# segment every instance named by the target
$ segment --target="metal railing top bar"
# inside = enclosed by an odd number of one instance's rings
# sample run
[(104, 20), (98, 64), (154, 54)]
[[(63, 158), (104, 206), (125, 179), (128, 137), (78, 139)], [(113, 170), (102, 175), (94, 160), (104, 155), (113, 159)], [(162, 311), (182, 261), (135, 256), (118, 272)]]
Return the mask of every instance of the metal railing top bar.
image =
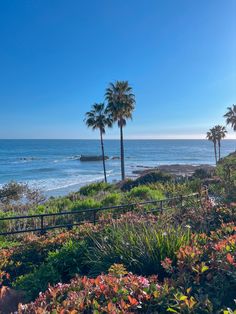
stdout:
[[(74, 223), (70, 224), (71, 223), (60, 225), (48, 226), (44, 226), (42, 230), (42, 228), (26, 229), (12, 231), (0, 233), (0, 236), (3, 236), (16, 234), (32, 232), (40, 232), (54, 229), (67, 228), (71, 228), (75, 226), (79, 226), (84, 224), (84, 221), (82, 221), (78, 223)], [(93, 221), (85, 221), (88, 222), (92, 222), (93, 224)]]
[(66, 211), (54, 213), (37, 214), (31, 215), (12, 216), (8, 217), (0, 217), (0, 221), (9, 220), (28, 219), (32, 218), (49, 217), (53, 216), (70, 215), (74, 215), (84, 213), (92, 212), (96, 212), (106, 210), (121, 209), (129, 207), (146, 205), (150, 204), (154, 204), (167, 202), (189, 198), (195, 196), (199, 196), (199, 193), (191, 193), (193, 194), (186, 195), (182, 195), (174, 197), (162, 199), (163, 200), (155, 200), (142, 202), (126, 204), (119, 205), (115, 206), (111, 206), (91, 209), (78, 210), (70, 211)]

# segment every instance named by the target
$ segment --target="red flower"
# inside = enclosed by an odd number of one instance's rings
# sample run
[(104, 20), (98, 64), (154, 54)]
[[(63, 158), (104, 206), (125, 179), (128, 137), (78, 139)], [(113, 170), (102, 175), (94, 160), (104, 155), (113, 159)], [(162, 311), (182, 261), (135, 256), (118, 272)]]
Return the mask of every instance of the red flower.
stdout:
[(230, 264), (235, 265), (236, 265), (236, 263), (234, 263), (234, 258), (229, 252), (226, 257), (227, 260)]

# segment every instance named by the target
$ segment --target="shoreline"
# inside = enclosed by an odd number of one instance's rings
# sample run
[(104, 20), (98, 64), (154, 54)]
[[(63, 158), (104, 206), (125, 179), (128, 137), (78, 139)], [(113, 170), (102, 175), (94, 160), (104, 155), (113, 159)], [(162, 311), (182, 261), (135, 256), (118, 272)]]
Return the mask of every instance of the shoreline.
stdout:
[[(192, 176), (195, 170), (199, 169), (203, 169), (210, 172), (214, 170), (215, 166), (208, 164), (200, 164), (196, 165), (186, 164), (164, 164), (156, 167), (141, 165), (139, 165), (135, 168), (141, 168), (137, 170), (133, 170), (132, 173), (126, 176), (127, 179), (135, 179), (141, 176), (154, 171), (162, 171), (170, 174), (176, 177), (182, 177), (186, 178)], [(68, 194), (73, 192), (77, 192), (81, 187), (94, 183), (104, 181), (102, 180), (92, 180), (92, 181), (74, 184), (47, 191), (43, 191), (43, 194), (47, 197), (57, 197), (64, 196)], [(108, 175), (108, 183), (117, 183), (121, 181), (120, 179), (114, 179), (110, 180)]]
[[(143, 167), (145, 169), (139, 170), (135, 170), (131, 173), (136, 174), (139, 176), (144, 175), (150, 172), (157, 171), (162, 171), (173, 175), (176, 176), (188, 177), (192, 175), (195, 171), (199, 169), (203, 169), (210, 172), (214, 170), (215, 166), (208, 164), (190, 165), (192, 164), (165, 164), (167, 165), (162, 165), (155, 167), (147, 167), (143, 166)], [(142, 167), (142, 166), (138, 166), (141, 167)]]

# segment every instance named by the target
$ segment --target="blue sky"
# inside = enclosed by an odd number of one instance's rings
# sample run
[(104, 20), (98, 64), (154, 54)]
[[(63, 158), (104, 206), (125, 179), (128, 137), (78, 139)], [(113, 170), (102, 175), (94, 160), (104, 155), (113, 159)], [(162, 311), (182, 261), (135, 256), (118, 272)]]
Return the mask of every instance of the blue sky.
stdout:
[[(132, 122), (128, 123), (125, 132), (126, 138), (203, 138), (207, 130), (215, 124), (224, 123), (222, 116), (226, 112), (226, 107), (236, 103), (236, 0), (230, 0), (67, 0), (12, 0), (0, 1), (0, 138), (97, 138), (97, 134), (87, 129), (83, 122), (84, 113), (89, 110), (92, 103), (103, 101), (105, 89), (109, 82), (117, 80), (128, 80), (133, 87), (137, 103)], [(107, 138), (119, 138), (118, 128), (107, 131)]]

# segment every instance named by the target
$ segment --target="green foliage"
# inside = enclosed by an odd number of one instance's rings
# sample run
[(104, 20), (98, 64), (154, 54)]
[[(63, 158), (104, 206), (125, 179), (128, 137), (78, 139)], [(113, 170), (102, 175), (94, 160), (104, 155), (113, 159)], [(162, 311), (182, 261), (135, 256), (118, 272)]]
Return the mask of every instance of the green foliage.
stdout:
[(101, 202), (102, 207), (113, 206), (119, 205), (121, 204), (122, 196), (120, 193), (112, 193), (107, 195), (106, 195)]
[(162, 192), (158, 190), (151, 189), (150, 187), (146, 186), (138, 186), (131, 189), (131, 191), (126, 195), (129, 197), (137, 199), (140, 201), (144, 201), (159, 200), (164, 198), (164, 196)]
[(111, 184), (102, 182), (97, 182), (99, 183), (93, 183), (86, 186), (80, 188), (80, 194), (84, 196), (94, 196), (100, 192), (104, 192), (113, 190), (114, 187)]
[(0, 201), (5, 204), (7, 204), (11, 202), (12, 201), (17, 201), (22, 198), (23, 195), (28, 189), (27, 185), (20, 184), (16, 182), (13, 181), (9, 183), (4, 185), (1, 189), (0, 187)]
[(48, 287), (49, 284), (54, 284), (59, 281), (60, 277), (60, 275), (55, 271), (53, 267), (49, 264), (50, 265), (44, 265), (44, 267), (41, 267), (33, 272), (20, 276), (14, 284), (15, 288), (20, 290), (27, 291), (26, 297), (26, 301), (30, 301), (37, 296), (40, 291), (45, 291)]
[(124, 183), (121, 188), (122, 191), (128, 191), (134, 187), (136, 187), (140, 185), (144, 185), (158, 182), (163, 183), (164, 183), (168, 182), (172, 180), (172, 176), (169, 174), (159, 171), (153, 171), (155, 172), (150, 172), (146, 174), (143, 175), (135, 180), (131, 181), (129, 180), (125, 182)]
[(93, 209), (100, 208), (101, 206), (101, 202), (97, 201), (92, 198), (86, 198), (88, 199), (80, 200), (76, 201), (71, 208), (71, 210), (76, 210), (76, 211), (89, 209)]
[[(85, 253), (85, 242), (82, 241), (78, 242), (69, 241), (59, 249), (55, 251), (50, 252), (45, 262), (31, 272), (27, 274), (19, 276), (14, 284), (15, 288), (22, 290), (27, 291), (27, 299), (31, 300), (37, 296), (40, 291), (45, 291), (49, 284), (52, 285), (58, 282), (65, 282), (69, 280), (77, 274), (81, 272), (82, 268), (84, 273), (86, 269), (83, 269), (83, 260)], [(28, 287), (31, 287), (29, 292)]]
[(148, 223), (141, 221), (131, 222), (130, 222), (115, 223), (104, 233), (102, 232), (93, 236), (91, 235), (92, 242), (90, 245), (87, 257), (89, 265), (93, 274), (98, 274), (101, 272), (105, 272), (115, 263), (122, 264), (130, 271), (136, 273), (145, 275), (156, 274), (161, 277), (163, 276), (163, 269), (160, 262), (166, 257), (170, 257), (174, 261), (176, 261), (176, 256), (175, 254), (181, 245), (187, 244), (189, 240), (189, 235), (187, 231), (183, 231), (180, 229), (166, 228), (163, 231), (157, 223)]
[(223, 187), (224, 191), (224, 195), (223, 195), (227, 201), (236, 201), (236, 153), (232, 153), (227, 156), (219, 161), (216, 168), (216, 172), (217, 174), (221, 179), (222, 180), (221, 185)]

